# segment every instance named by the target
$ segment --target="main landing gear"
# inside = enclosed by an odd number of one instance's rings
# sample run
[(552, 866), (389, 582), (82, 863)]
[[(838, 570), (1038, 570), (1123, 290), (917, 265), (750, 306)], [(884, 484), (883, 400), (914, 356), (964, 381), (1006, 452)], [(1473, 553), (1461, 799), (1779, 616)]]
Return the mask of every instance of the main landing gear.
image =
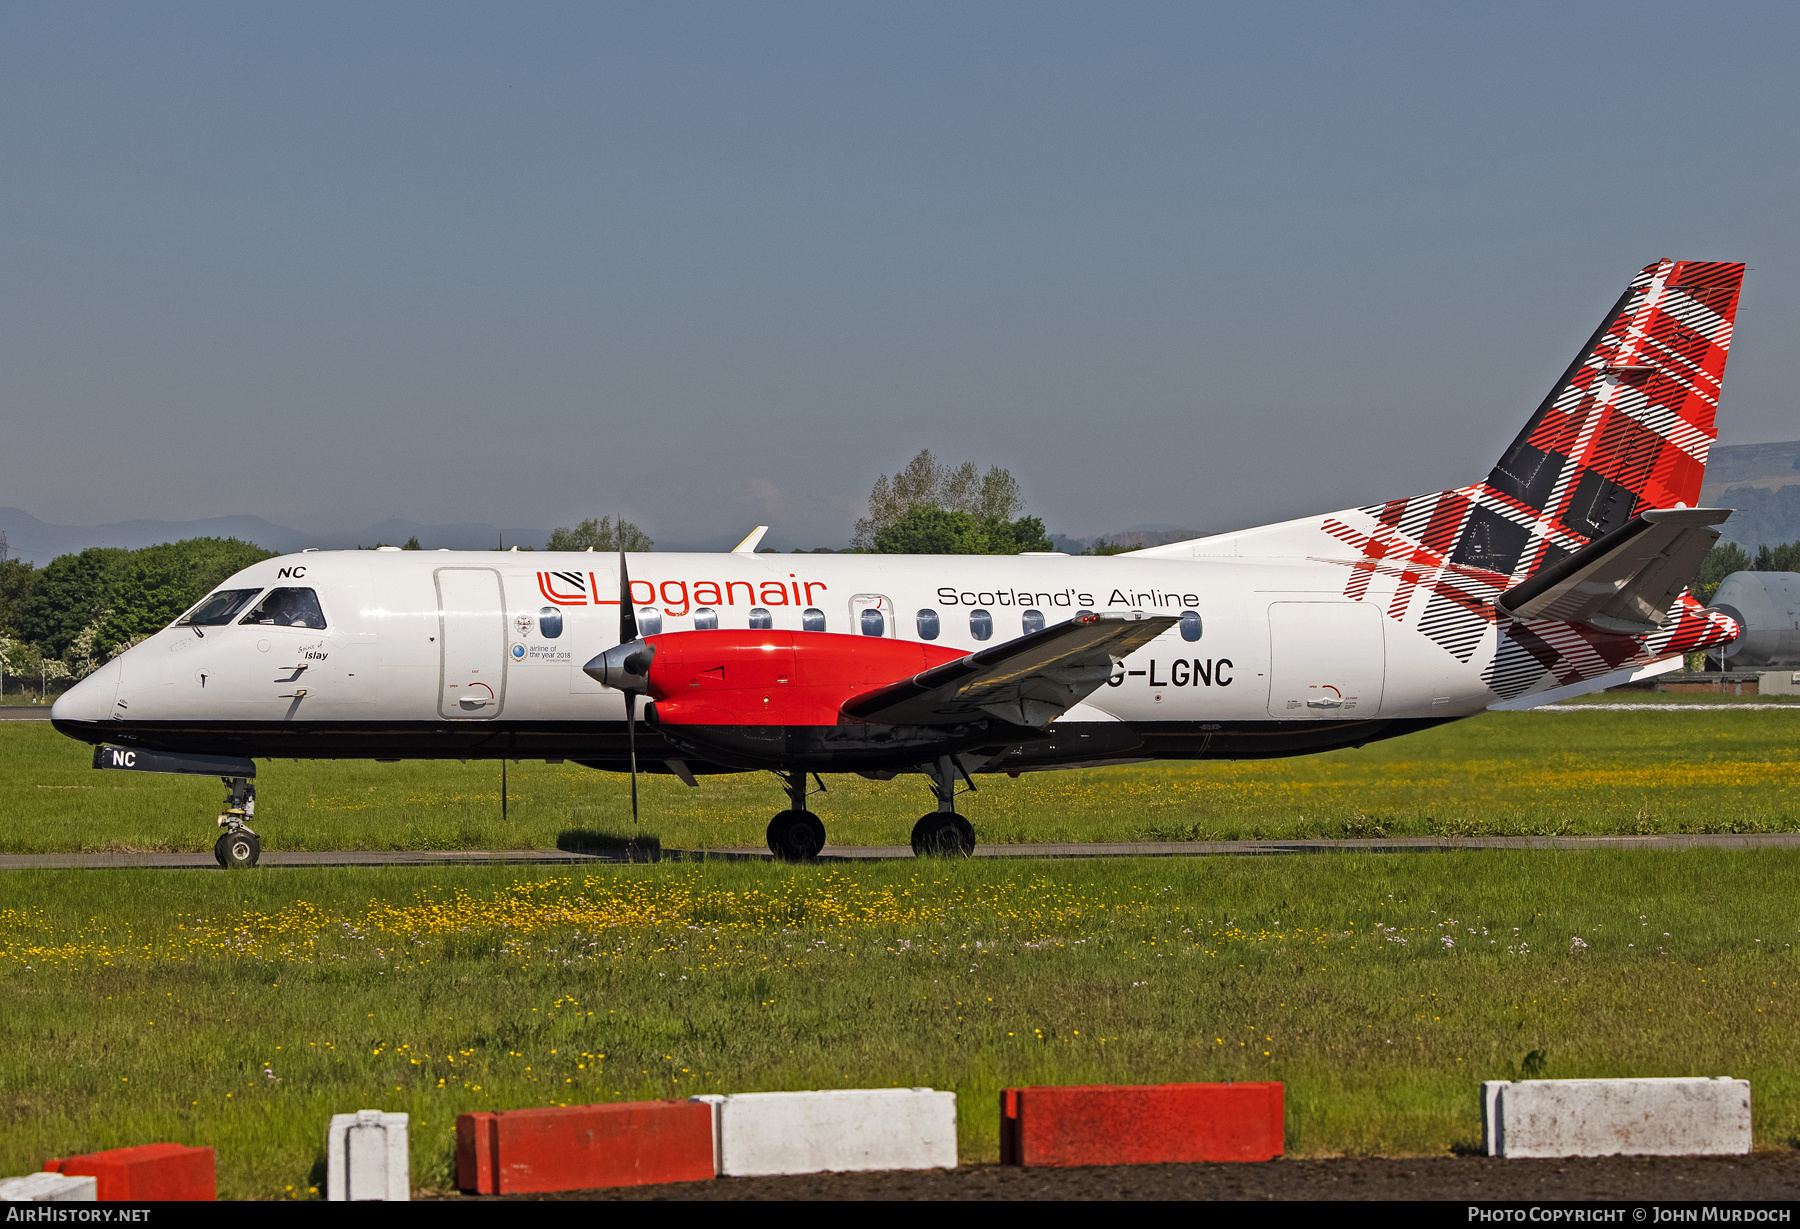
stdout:
[(973, 783), (951, 756), (937, 758), (934, 771), (930, 771), (937, 800), (937, 809), (921, 817), (911, 833), (911, 845), (916, 856), (968, 857), (972, 854), (976, 844), (973, 828), (965, 818), (954, 811), (956, 773), (960, 772), (970, 789), (974, 789)]
[[(973, 792), (975, 787), (967, 772), (951, 756), (941, 756), (927, 769), (937, 801), (937, 809), (921, 817), (911, 833), (911, 846), (916, 856), (968, 857), (977, 845), (971, 824), (953, 808), (958, 774)], [(808, 793), (805, 772), (795, 771), (784, 774), (791, 806), (772, 818), (767, 829), (767, 845), (778, 861), (801, 862), (816, 858), (825, 844), (825, 828), (819, 817), (804, 807)]]
[(778, 814), (771, 820), (767, 830), (767, 845), (778, 860), (793, 862), (807, 861), (817, 856), (825, 842), (825, 831), (822, 821), (804, 806), (807, 795), (806, 772), (796, 771), (785, 774), (791, 803), (790, 808)]
[(257, 864), (260, 854), (259, 838), (247, 825), (254, 815), (255, 803), (254, 784), (244, 777), (221, 778), (231, 790), (224, 802), (225, 811), (218, 816), (217, 824), (226, 830), (214, 845), (215, 856), (221, 868), (251, 867)]

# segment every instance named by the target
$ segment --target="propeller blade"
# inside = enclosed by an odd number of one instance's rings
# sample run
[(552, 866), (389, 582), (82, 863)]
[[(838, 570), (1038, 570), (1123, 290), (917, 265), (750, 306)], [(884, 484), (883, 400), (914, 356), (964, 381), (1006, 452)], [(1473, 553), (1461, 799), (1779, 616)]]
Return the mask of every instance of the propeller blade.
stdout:
[[(620, 681), (628, 683), (647, 679), (647, 671), (655, 650), (640, 642), (625, 551), (621, 548), (619, 555), (620, 594), (619, 647), (608, 652), (619, 659), (615, 664), (607, 660), (609, 654), (600, 657), (600, 676), (604, 682), (610, 665), (615, 671), (623, 667)], [(635, 745), (636, 701), (639, 693), (624, 685), (622, 689), (626, 703), (632, 815), (634, 829), (639, 823), (639, 804)]]
[(639, 807), (637, 777), (637, 763), (635, 751), (635, 717), (636, 693), (626, 692), (625, 697), (627, 708), (628, 746), (630, 761), (631, 800), (634, 829), (639, 825)]
[(619, 602), (620, 608), (619, 641), (622, 645), (638, 639), (639, 635), (630, 585), (625, 551), (621, 549), (619, 555), (620, 595)]

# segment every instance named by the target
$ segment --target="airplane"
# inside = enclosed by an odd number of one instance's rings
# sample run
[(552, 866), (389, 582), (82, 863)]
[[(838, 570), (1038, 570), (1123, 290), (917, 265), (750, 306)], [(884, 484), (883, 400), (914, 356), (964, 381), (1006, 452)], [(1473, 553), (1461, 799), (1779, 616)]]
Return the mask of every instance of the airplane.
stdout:
[(731, 553), (303, 552), (262, 561), (232, 576), (168, 627), (104, 664), (57, 700), (51, 718), (61, 733), (96, 745), (95, 767), (218, 775), (230, 786), (215, 854), (222, 866), (255, 865), (255, 758), (540, 758), (630, 774), (635, 817), (639, 769), (696, 784), (706, 774), (771, 770), (789, 796), (766, 830), (771, 853), (796, 862), (818, 856), (827, 834), (807, 805), (809, 774), (926, 775), (937, 802), (911, 833), (916, 854), (969, 855), (976, 835), (955, 804), (978, 776), (1166, 759), (1211, 760), (1305, 755), (1400, 736), (1501, 707), (1529, 706), (1678, 667), (1683, 655), (1736, 641), (1742, 630), (1733, 616), (1704, 607), (1686, 590), (1729, 511), (1697, 506), (1745, 266), (1664, 259), (1641, 270), (1484, 480), (1470, 485), (1104, 557), (756, 553), (760, 529)]
[(1738, 639), (1715, 648), (1709, 656), (1709, 666), (1722, 670), (1794, 670), (1800, 667), (1800, 573), (1740, 571), (1725, 576), (1711, 600), (1712, 607), (1727, 614), (1740, 624), (1743, 633)]

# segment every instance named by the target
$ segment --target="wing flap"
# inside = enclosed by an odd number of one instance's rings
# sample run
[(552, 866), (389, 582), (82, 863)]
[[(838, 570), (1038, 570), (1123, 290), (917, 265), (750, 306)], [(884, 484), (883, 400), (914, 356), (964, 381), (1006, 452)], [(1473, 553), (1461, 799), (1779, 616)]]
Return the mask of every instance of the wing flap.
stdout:
[(1714, 527), (1732, 515), (1729, 509), (1650, 509), (1497, 597), (1497, 606), (1517, 619), (1573, 621), (1610, 634), (1644, 635), (1658, 628), (1683, 588), (1691, 582), (1706, 554), (1721, 535)]
[(1170, 616), (1086, 615), (955, 660), (845, 700), (840, 712), (859, 721), (926, 726), (958, 724), (985, 714), (1020, 725), (1042, 727), (1106, 683), (1117, 661), (1154, 640), (1179, 620)]

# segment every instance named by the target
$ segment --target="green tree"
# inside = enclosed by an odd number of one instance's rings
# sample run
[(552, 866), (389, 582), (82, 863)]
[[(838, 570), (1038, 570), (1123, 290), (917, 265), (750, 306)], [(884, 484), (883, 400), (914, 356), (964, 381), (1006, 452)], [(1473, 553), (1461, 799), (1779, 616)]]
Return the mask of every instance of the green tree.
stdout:
[(874, 532), (871, 548), (878, 553), (927, 554), (1015, 554), (1025, 551), (1052, 551), (1041, 520), (1033, 516), (1006, 520), (916, 503), (891, 523)]
[(40, 573), (29, 563), (23, 560), (10, 559), (0, 562), (0, 636), (13, 637), (22, 636), (21, 614)]
[(1703, 603), (1710, 602), (1725, 577), (1733, 572), (1751, 570), (1751, 560), (1737, 543), (1725, 542), (1714, 546), (1705, 557), (1690, 587), (1695, 597)]
[(44, 566), (19, 615), (21, 637), (50, 657), (63, 658), (85, 630), (96, 626), (111, 613), (116, 581), (130, 552), (116, 548), (90, 548), (79, 553), (61, 556)]
[(1080, 553), (1085, 556), (1112, 556), (1128, 552), (1139, 548), (1129, 544), (1115, 544), (1103, 538), (1095, 542)]
[(612, 516), (585, 519), (573, 528), (561, 527), (553, 531), (545, 549), (552, 551), (609, 551), (647, 552), (653, 548), (653, 541), (635, 524), (620, 518), (615, 522)]
[(1771, 546), (1767, 544), (1760, 545), (1754, 561), (1749, 565), (1750, 570), (1766, 572), (1787, 572), (1800, 571), (1800, 542)]
[(418, 536), (414, 535), (409, 537), (405, 544), (402, 547), (403, 550), (417, 551), (422, 549)]
[[(877, 534), (896, 525), (918, 505), (949, 512), (965, 513), (988, 525), (1013, 522), (1025, 508), (1017, 480), (1007, 471), (995, 465), (983, 476), (972, 461), (953, 467), (940, 462), (928, 449), (919, 451), (894, 477), (880, 475), (870, 495), (868, 515), (856, 521), (853, 545), (865, 550), (882, 550), (875, 545)], [(954, 553), (1011, 553), (982, 551)]]

